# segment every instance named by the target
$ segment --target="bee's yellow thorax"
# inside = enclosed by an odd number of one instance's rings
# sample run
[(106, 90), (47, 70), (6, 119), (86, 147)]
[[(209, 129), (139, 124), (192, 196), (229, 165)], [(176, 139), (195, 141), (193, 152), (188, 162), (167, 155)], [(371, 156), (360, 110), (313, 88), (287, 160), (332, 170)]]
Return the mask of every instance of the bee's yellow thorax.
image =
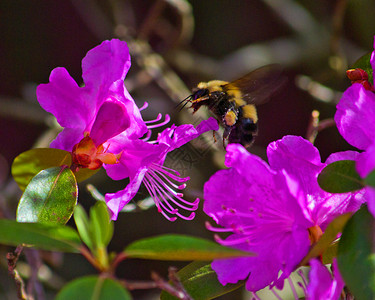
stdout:
[(242, 107), (242, 114), (243, 118), (249, 118), (253, 120), (255, 124), (258, 120), (257, 113), (255, 106), (250, 104), (248, 104), (243, 106)]

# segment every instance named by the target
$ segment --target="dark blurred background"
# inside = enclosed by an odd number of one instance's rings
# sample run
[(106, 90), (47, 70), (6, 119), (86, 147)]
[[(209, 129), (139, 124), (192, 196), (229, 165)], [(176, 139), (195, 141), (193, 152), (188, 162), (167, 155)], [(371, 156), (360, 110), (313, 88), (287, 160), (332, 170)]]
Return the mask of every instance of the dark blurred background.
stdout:
[[(35, 89), (38, 84), (47, 82), (51, 69), (63, 65), (78, 83), (82, 83), (81, 74), (81, 61), (86, 52), (106, 39), (117, 37), (127, 40), (132, 58), (132, 67), (124, 83), (140, 107), (146, 100), (150, 105), (143, 115), (145, 120), (154, 118), (158, 112), (168, 113), (176, 124), (190, 122), (196, 124), (206, 115), (202, 108), (194, 117), (189, 109), (179, 111), (175, 104), (190, 94), (189, 90), (199, 82), (213, 79), (232, 80), (262, 65), (276, 63), (284, 65), (289, 80), (288, 85), (267, 103), (259, 107), (259, 135), (250, 151), (265, 158), (267, 144), (288, 134), (313, 138), (314, 134), (308, 130), (313, 109), (320, 111), (320, 120), (332, 119), (339, 96), (350, 83), (344, 72), (361, 56), (373, 50), (375, 22), (367, 13), (375, 11), (375, 1), (323, 0), (308, 1), (278, 0), (185, 1), (181, 0), (26, 0), (1, 0), (0, 5), (0, 207), (0, 216), (13, 219), (20, 193), (10, 174), (11, 163), (18, 154), (33, 147), (46, 147), (56, 134), (56, 126), (52, 117), (41, 109), (36, 100)], [(207, 218), (200, 208), (194, 221), (167, 222), (153, 207), (147, 210), (121, 214), (115, 225), (115, 234), (110, 249), (119, 252), (130, 242), (140, 238), (165, 233), (185, 233), (212, 239), (213, 234), (205, 229), (204, 222)], [(215, 144), (209, 134), (203, 141), (192, 143), (172, 153), (166, 162), (191, 179), (185, 193), (187, 198), (202, 197), (203, 183), (217, 170), (223, 167), (224, 153), (220, 138)], [(47, 299), (51, 299), (64, 282), (85, 274), (95, 274), (94, 270), (80, 255), (43, 255), (46, 268), (51, 274), (44, 278)], [(168, 265), (181, 267), (186, 264), (135, 260), (122, 262), (118, 270), (118, 277), (131, 280), (149, 280), (152, 269), (166, 278)], [(323, 161), (333, 152), (351, 149), (339, 134), (337, 129), (329, 123), (316, 137), (315, 144), (320, 150)], [(15, 299), (15, 289), (7, 274), (5, 253), (11, 249), (3, 247), (1, 251), (0, 288), (1, 299)], [(114, 183), (106, 178), (105, 172), (99, 172), (89, 181), (102, 193), (111, 192), (124, 187), (127, 181)], [(95, 201), (86, 190), (86, 181), (80, 185), (79, 202), (88, 209)], [(158, 299), (158, 291), (135, 291), (134, 299)], [(221, 299), (241, 299), (241, 290)], [(142, 188), (137, 199), (148, 197)]]

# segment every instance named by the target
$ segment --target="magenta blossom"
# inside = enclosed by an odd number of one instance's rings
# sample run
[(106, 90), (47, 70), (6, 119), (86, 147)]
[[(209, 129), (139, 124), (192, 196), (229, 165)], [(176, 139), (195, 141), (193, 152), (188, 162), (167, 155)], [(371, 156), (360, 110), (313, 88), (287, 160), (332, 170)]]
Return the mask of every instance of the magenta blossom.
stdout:
[(176, 216), (185, 219), (194, 219), (195, 213), (193, 212), (187, 216), (181, 214), (180, 209), (187, 211), (194, 211), (198, 208), (199, 198), (193, 202), (189, 202), (183, 199), (183, 195), (175, 190), (182, 190), (187, 185), (183, 184), (190, 178), (181, 178), (177, 172), (163, 166), (167, 154), (175, 149), (196, 138), (203, 133), (210, 130), (218, 130), (218, 124), (215, 119), (211, 118), (202, 122), (195, 129), (193, 125), (187, 125), (175, 126), (165, 129), (158, 137), (156, 143), (152, 143), (139, 140), (132, 141), (121, 136), (116, 137), (111, 140), (111, 144), (108, 150), (115, 153), (123, 151), (120, 159), (120, 163), (115, 165), (105, 165), (107, 173), (113, 180), (120, 180), (129, 177), (130, 181), (124, 190), (111, 194), (106, 194), (105, 199), (108, 207), (112, 213), (112, 219), (117, 219), (118, 214), (123, 207), (136, 195), (142, 181), (155, 202), (159, 212), (163, 214), (168, 220), (172, 221), (176, 220)]
[(326, 299), (335, 300), (339, 299), (342, 291), (345, 284), (342, 278), (337, 265), (336, 259), (334, 259), (332, 264), (333, 270), (333, 274), (317, 259), (310, 260), (311, 269), (309, 274), (310, 280), (309, 284), (307, 288), (307, 299), (312, 300), (317, 300)]
[(120, 134), (132, 139), (141, 137), (147, 132), (147, 128), (141, 117), (139, 110), (124, 85), (124, 79), (130, 67), (130, 57), (128, 48), (125, 42), (115, 39), (108, 41), (104, 41), (98, 46), (89, 51), (82, 61), (82, 74), (84, 86), (80, 88), (64, 67), (59, 67), (52, 71), (48, 83), (39, 85), (37, 89), (37, 97), (40, 104), (44, 109), (54, 115), (63, 130), (51, 144), (51, 147), (65, 150), (71, 152), (74, 146), (78, 156), (93, 160), (97, 159), (102, 162), (108, 162), (108, 154), (106, 158), (106, 142), (111, 138)]
[[(216, 237), (219, 243), (242, 250), (256, 252), (259, 256), (230, 259), (216, 260), (212, 263), (212, 268), (216, 271), (219, 280), (223, 285), (247, 279), (246, 288), (251, 291), (257, 291), (271, 284), (276, 284), (280, 287), (282, 281), (289, 275), (308, 252), (310, 245), (319, 239), (326, 225), (338, 214), (358, 209), (361, 200), (359, 196), (355, 194), (332, 195), (321, 190), (316, 181), (319, 173), (325, 164), (321, 163), (319, 153), (312, 144), (300, 137), (288, 136), (269, 145), (268, 152), (270, 166), (256, 156), (247, 152), (243, 147), (237, 144), (228, 145), (227, 149), (226, 164), (231, 169), (219, 171), (211, 177), (204, 187), (204, 211), (224, 228), (218, 229), (209, 226), (209, 230), (232, 233), (227, 239), (223, 240)], [(335, 159), (344, 159), (352, 153), (335, 154)], [(279, 276), (281, 270), (283, 275)]]
[[(361, 83), (353, 83), (344, 93), (337, 106), (337, 111), (335, 115), (335, 120), (339, 131), (347, 142), (361, 150), (366, 150), (357, 157), (356, 167), (360, 176), (364, 178), (375, 169), (375, 95), (373, 91), (366, 89)], [(375, 188), (366, 186), (365, 191), (369, 210), (375, 217)], [(375, 51), (371, 54), (370, 62), (373, 70), (375, 70)], [(375, 49), (375, 41), (374, 46)]]
[[(370, 146), (375, 143), (375, 93), (367, 89), (361, 83), (354, 83), (344, 92), (339, 102), (336, 106), (337, 110), (334, 118), (340, 133), (349, 144), (361, 150), (365, 150)], [(375, 51), (371, 54), (370, 62), (373, 70), (375, 70)], [(375, 40), (374, 42), (374, 49), (375, 47)]]

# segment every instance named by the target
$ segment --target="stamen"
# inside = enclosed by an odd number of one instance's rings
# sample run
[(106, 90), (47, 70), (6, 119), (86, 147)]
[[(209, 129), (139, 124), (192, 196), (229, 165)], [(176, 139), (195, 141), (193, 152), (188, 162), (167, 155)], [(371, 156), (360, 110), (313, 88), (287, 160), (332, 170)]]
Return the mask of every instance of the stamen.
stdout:
[(189, 221), (194, 219), (195, 217), (195, 213), (193, 212), (188, 216), (184, 216), (179, 213), (176, 214), (181, 218), (185, 220), (188, 220)]
[[(148, 178), (149, 180), (153, 182), (156, 188), (158, 188), (160, 192), (161, 192), (166, 196), (175, 204), (180, 207), (186, 210), (196, 210), (198, 208), (199, 199), (198, 198), (194, 202), (187, 201), (180, 197), (171, 187), (169, 187), (165, 182), (162, 181), (153, 171), (149, 169), (149, 171), (148, 174), (151, 178)], [(191, 208), (187, 207), (176, 201), (174, 198), (176, 198), (181, 201), (183, 204), (186, 204), (190, 206), (192, 206)], [(171, 197), (170, 193), (175, 197)], [(169, 193), (165, 192), (168, 191)]]
[[(185, 178), (179, 177), (180, 173), (172, 169), (164, 167), (159, 166), (161, 165), (154, 164), (153, 163), (152, 168), (154, 171), (158, 171), (166, 175), (172, 179), (179, 182), (186, 182), (191, 179), (189, 178), (191, 177), (183, 177)], [(173, 174), (174, 173), (176, 174)]]
[(138, 109), (140, 110), (138, 111), (141, 111), (147, 108), (148, 106), (148, 102), (145, 101), (142, 107)]
[[(154, 175), (155, 173), (155, 176), (159, 175), (160, 176), (167, 182), (172, 186), (177, 189), (179, 189), (179, 185), (178, 187), (177, 184), (174, 183), (170, 180), (161, 172), (156, 169), (150, 168), (149, 171), (153, 173)], [(156, 174), (157, 172), (157, 175)]]
[(172, 222), (176, 221), (177, 219), (177, 217), (169, 217), (164, 211), (160, 211), (161, 214), (168, 220)]
[(297, 282), (298, 285), (302, 290), (305, 295), (306, 297), (307, 295), (307, 291), (305, 287), (301, 282)]
[(146, 136), (142, 139), (140, 140), (144, 141), (147, 141), (151, 138), (152, 132), (151, 130), (148, 130)]
[(304, 285), (304, 289), (306, 289), (307, 285), (307, 281), (305, 277), (305, 275), (301, 269), (297, 271), (298, 275), (300, 276), (302, 280)]
[(278, 300), (282, 300), (282, 299), (276, 292), (273, 287), (269, 289), (271, 290), (271, 291)]
[(158, 165), (160, 164), (153, 163), (153, 166), (159, 167), (158, 168), (163, 170), (167, 170), (173, 173), (178, 176), (180, 176), (180, 173), (177, 171), (173, 169), (167, 167), (163, 165)]
[(249, 238), (248, 236), (242, 237), (244, 238), (239, 238), (231, 240), (225, 240), (221, 239), (218, 235), (214, 235), (214, 237), (215, 241), (216, 241), (222, 245), (227, 246), (231, 246), (240, 244), (245, 243), (250, 244)]
[(155, 193), (155, 192), (152, 188), (146, 177), (144, 177), (143, 182), (152, 199), (153, 199), (158, 210), (158, 212), (162, 212), (162, 208), (161, 210), (159, 201), (160, 202), (158, 198)]
[(294, 285), (292, 280), (291, 279), (289, 275), (288, 280), (288, 282), (289, 284), (295, 299), (298, 300), (299, 298)]
[(159, 113), (156, 118), (157, 119), (146, 121), (145, 122), (146, 124), (153, 123), (158, 121), (162, 118), (162, 114), (160, 113)]
[(215, 227), (212, 225), (207, 221), (205, 223), (206, 230), (207, 229), (214, 232), (232, 232), (234, 231), (230, 228), (221, 227), (219, 228), (220, 227)]
[[(158, 212), (164, 214), (162, 215), (167, 216), (164, 211), (166, 211), (171, 214), (177, 214), (178, 210), (179, 209), (173, 209), (171, 206), (170, 209), (166, 208), (163, 202), (166, 203), (164, 197), (161, 195), (160, 195), (163, 200), (160, 200), (158, 196), (156, 195), (157, 193), (160, 194), (158, 190), (157, 192), (152, 186), (152, 183), (148, 182), (147, 181), (148, 186), (149, 184), (148, 189), (146, 185), (146, 187), (150, 193), (151, 196), (154, 200), (158, 208)], [(150, 190), (151, 188), (152, 192), (151, 194)]]
[[(176, 214), (178, 210), (179, 209), (174, 209), (164, 196), (160, 193), (163, 192), (166, 194), (164, 190), (160, 188), (160, 187), (150, 175), (146, 171), (145, 178), (147, 177), (148, 180), (150, 185), (155, 192), (157, 192), (158, 196), (155, 194), (154, 193), (156, 200), (157, 198), (160, 205), (160, 208), (165, 208), (163, 209), (171, 214)], [(168, 207), (168, 208), (164, 205), (165, 203)], [(159, 197), (163, 198), (162, 199), (161, 201)]]
[[(170, 117), (167, 113), (165, 116), (165, 120), (162, 122), (158, 124), (150, 125), (147, 126), (148, 130), (149, 129), (160, 127), (165, 125), (170, 122)], [(157, 118), (155, 120), (149, 121), (144, 122), (146, 123), (153, 123), (158, 121), (161, 119), (158, 119), (160, 114), (159, 114)]]

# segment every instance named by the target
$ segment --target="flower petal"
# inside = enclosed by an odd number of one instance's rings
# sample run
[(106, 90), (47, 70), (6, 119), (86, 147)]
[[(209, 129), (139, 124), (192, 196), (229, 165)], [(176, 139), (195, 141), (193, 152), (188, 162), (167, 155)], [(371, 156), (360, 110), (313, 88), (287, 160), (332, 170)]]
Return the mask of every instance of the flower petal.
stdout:
[(219, 282), (224, 285), (228, 283), (237, 283), (238, 281), (247, 279), (246, 288), (250, 291), (257, 291), (269, 285), (277, 276), (280, 266), (273, 263), (273, 260), (264, 260), (260, 261), (257, 257), (242, 257), (244, 258), (214, 260), (211, 265), (213, 270), (217, 273)]
[(280, 170), (284, 168), (288, 165), (295, 165), (298, 167), (295, 163), (290, 161), (291, 159), (297, 162), (301, 161), (315, 165), (322, 166), (320, 155), (318, 149), (312, 145), (309, 141), (299, 136), (290, 136), (285, 136), (281, 139), (277, 141), (270, 143), (267, 148), (267, 155), (271, 168), (276, 170)]
[(112, 83), (118, 80), (122, 80), (123, 81), (129, 69), (131, 64), (129, 51), (126, 42), (115, 39), (103, 41), (101, 44), (90, 50), (82, 60), (82, 76), (86, 86), (97, 89), (108, 89)]
[(82, 134), (92, 117), (91, 117), (95, 109), (95, 101), (88, 101), (88, 90), (84, 88), (80, 88), (74, 80), (69, 74), (66, 69), (61, 67), (59, 68), (55, 68), (51, 73), (49, 79), (49, 83), (45, 84), (40, 84), (37, 88), (36, 92), (38, 101), (42, 107), (42, 108), (51, 113), (55, 116), (59, 124), (63, 127), (74, 128), (78, 128), (82, 130)]
[(336, 122), (338, 130), (347, 142), (359, 149), (364, 150), (372, 144), (375, 139), (375, 124), (374, 120), (375, 112), (375, 97), (374, 93), (365, 89), (361, 84), (355, 83), (345, 91), (340, 101), (337, 105), (337, 110), (334, 118)]
[(370, 145), (365, 152), (360, 153), (357, 158), (356, 169), (359, 175), (363, 178), (364, 178), (371, 172), (375, 169), (375, 143), (371, 145)]
[(127, 129), (130, 125), (128, 113), (125, 106), (119, 101), (115, 97), (110, 97), (103, 103), (97, 113), (95, 121), (91, 129), (90, 137), (92, 138), (96, 146), (98, 146)]
[(334, 290), (332, 299), (339, 299), (342, 291), (345, 285), (345, 283), (339, 271), (337, 260), (336, 258), (333, 258), (332, 269), (333, 267), (333, 275), (334, 279), (336, 282), (336, 286)]
[(332, 299), (329, 298), (332, 286), (333, 281), (330, 273), (327, 269), (322, 263), (317, 259), (310, 260), (311, 269), (309, 274), (310, 282), (307, 288), (307, 292), (310, 300), (314, 300), (327, 299)]
[(265, 162), (259, 157), (248, 152), (242, 145), (238, 144), (229, 144), (226, 149), (227, 151), (225, 158), (225, 165), (228, 167), (233, 167), (242, 175), (251, 183), (251, 177), (257, 177), (262, 178), (262, 182), (266, 185), (268, 184), (272, 184), (273, 180), (273, 175), (275, 174)]
[(356, 151), (352, 151), (348, 150), (349, 151), (345, 151), (333, 153), (328, 157), (325, 163), (328, 164), (332, 163), (336, 161), (345, 160), (357, 160), (358, 156), (360, 153)]
[(187, 124), (178, 126), (172, 125), (172, 127), (166, 129), (158, 135), (158, 142), (167, 144), (171, 147), (169, 151), (173, 151), (174, 149), (178, 148), (201, 135), (203, 133), (212, 130), (218, 130), (218, 125), (217, 120), (211, 117), (207, 120), (203, 120), (196, 128), (191, 124)]
[[(370, 64), (371, 64), (373, 70), (375, 70), (375, 52), (374, 50), (371, 54), (370, 60)], [(375, 50), (375, 36), (374, 39), (373, 46)]]
[(118, 214), (122, 209), (125, 205), (129, 203), (138, 191), (143, 179), (146, 172), (147, 172), (147, 168), (140, 168), (135, 175), (133, 179), (131, 179), (129, 183), (124, 190), (119, 191), (115, 193), (109, 193), (105, 195), (105, 200), (108, 207), (112, 215), (111, 220), (117, 220)]
[(321, 263), (318, 259), (314, 259), (310, 260), (311, 269), (309, 274), (310, 280), (309, 284), (307, 288), (308, 299), (314, 300), (329, 299), (335, 300), (339, 299), (343, 288), (345, 284), (339, 272), (337, 263), (335, 257), (332, 264), (333, 268), (333, 278), (326, 266)]
[(124, 105), (126, 109), (128, 117), (130, 121), (130, 127), (124, 132), (122, 134), (127, 136), (127, 138), (132, 139), (137, 139), (141, 137), (147, 133), (147, 127), (136, 104), (124, 85), (123, 80), (119, 80), (114, 82), (110, 87), (109, 92), (109, 97), (114, 97)]
[[(270, 165), (274, 170), (285, 170), (289, 176), (297, 180), (307, 197), (303, 198), (306, 203), (301, 203), (305, 216), (310, 218), (314, 223), (324, 229), (327, 224), (335, 217), (340, 214), (358, 209), (360, 205), (363, 201), (358, 198), (356, 193), (333, 194), (323, 191), (320, 187), (317, 181), (317, 177), (326, 164), (321, 163), (318, 149), (309, 142), (301, 137), (295, 136), (285, 136), (285, 137), (270, 144), (267, 149), (267, 153)], [(329, 158), (331, 161), (341, 159), (348, 159), (356, 156), (355, 151), (336, 153)]]
[(365, 188), (365, 193), (364, 197), (367, 201), (368, 209), (372, 214), (375, 218), (375, 188), (368, 186), (366, 187)]
[(53, 148), (64, 150), (70, 152), (73, 150), (74, 145), (75, 145), (80, 142), (83, 137), (84, 137), (83, 131), (82, 129), (70, 128), (64, 128), (62, 132), (60, 132), (56, 138), (51, 142), (50, 147)]
[[(236, 214), (228, 214), (222, 213), (223, 207), (235, 208), (239, 211), (249, 211), (251, 207), (251, 202), (244, 199), (249, 199), (248, 191), (245, 188), (248, 184), (247, 180), (242, 176), (233, 168), (232, 169), (222, 170), (215, 173), (204, 185), (204, 205), (203, 209), (205, 213), (211, 217), (219, 224), (226, 227), (230, 227), (236, 219)], [(220, 199), (220, 201), (216, 200)]]
[(167, 146), (165, 145), (150, 144), (141, 140), (130, 140), (123, 136), (121, 134), (110, 140), (108, 151), (112, 153), (118, 153), (122, 152), (120, 159), (119, 158), (120, 163), (112, 165), (104, 165), (108, 176), (114, 180), (120, 180), (128, 177), (132, 180), (136, 175), (140, 168), (148, 168), (151, 163), (162, 164), (166, 155)]

